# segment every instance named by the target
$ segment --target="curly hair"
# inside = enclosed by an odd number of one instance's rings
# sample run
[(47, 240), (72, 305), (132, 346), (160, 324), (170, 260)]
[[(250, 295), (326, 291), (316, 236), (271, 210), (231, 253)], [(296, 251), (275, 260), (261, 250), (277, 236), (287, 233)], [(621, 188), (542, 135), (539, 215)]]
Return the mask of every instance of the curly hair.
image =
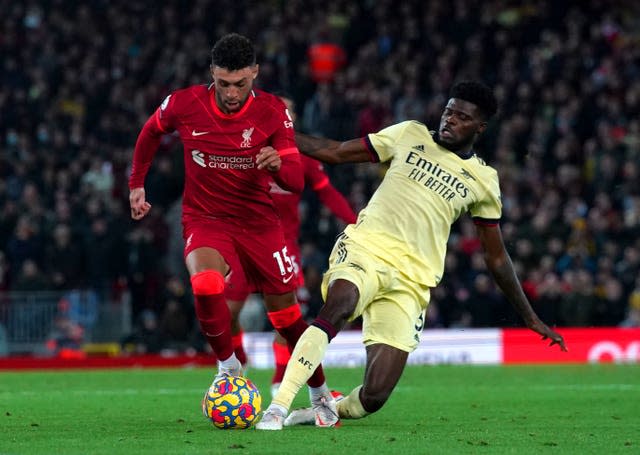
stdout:
[(475, 104), (483, 116), (486, 121), (496, 114), (498, 106), (497, 100), (491, 88), (479, 81), (463, 81), (454, 85), (450, 92), (450, 98), (457, 98)]
[(211, 65), (233, 71), (255, 65), (256, 61), (256, 53), (252, 42), (246, 37), (236, 33), (230, 33), (219, 39), (214, 45), (211, 52)]

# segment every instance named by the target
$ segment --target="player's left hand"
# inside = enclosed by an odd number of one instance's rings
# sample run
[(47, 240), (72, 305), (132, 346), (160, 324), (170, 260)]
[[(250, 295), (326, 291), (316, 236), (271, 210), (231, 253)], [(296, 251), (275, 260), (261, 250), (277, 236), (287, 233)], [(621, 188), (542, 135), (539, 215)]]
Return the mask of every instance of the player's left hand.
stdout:
[(281, 167), (281, 159), (279, 155), (277, 150), (270, 146), (262, 148), (256, 156), (256, 163), (258, 169), (265, 169), (271, 172), (278, 172)]
[(542, 340), (551, 339), (549, 346), (556, 344), (560, 347), (561, 351), (566, 352), (568, 351), (562, 336), (550, 328), (545, 324), (541, 321), (538, 320), (532, 324), (529, 328), (534, 331), (542, 335)]

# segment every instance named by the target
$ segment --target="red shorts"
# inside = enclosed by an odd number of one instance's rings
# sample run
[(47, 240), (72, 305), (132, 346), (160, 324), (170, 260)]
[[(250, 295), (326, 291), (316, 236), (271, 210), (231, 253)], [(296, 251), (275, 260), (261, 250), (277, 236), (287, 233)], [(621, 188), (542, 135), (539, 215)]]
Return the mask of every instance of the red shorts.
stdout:
[(191, 251), (201, 247), (209, 247), (218, 251), (230, 267), (230, 272), (227, 276), (229, 280), (235, 279), (234, 275), (241, 275), (239, 286), (243, 286), (251, 292), (261, 292), (268, 295), (279, 295), (294, 291), (297, 286), (297, 280), (294, 270), (294, 266), (289, 258), (283, 232), (280, 226), (255, 228), (247, 229), (216, 220), (196, 219), (183, 220), (183, 236), (185, 242), (184, 254), (185, 258)]
[[(240, 264), (233, 265), (229, 264), (233, 271), (228, 274), (225, 280), (226, 284), (225, 291), (225, 297), (229, 300), (241, 302), (245, 301), (249, 294), (256, 292), (258, 291), (250, 285)], [(290, 281), (294, 282), (294, 288), (304, 287), (304, 276), (300, 262), (300, 251), (297, 242), (288, 241), (287, 245), (287, 254), (293, 266), (293, 270), (295, 277)]]

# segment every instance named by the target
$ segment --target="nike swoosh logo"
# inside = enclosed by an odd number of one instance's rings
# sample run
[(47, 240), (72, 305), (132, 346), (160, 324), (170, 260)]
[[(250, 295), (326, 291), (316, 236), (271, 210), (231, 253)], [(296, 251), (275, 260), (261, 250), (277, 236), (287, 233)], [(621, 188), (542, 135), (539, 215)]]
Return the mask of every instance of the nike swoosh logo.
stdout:
[(285, 285), (286, 284), (293, 278), (293, 274), (289, 276), (290, 277), (284, 278), (282, 280)]
[(193, 130), (192, 132), (192, 136), (199, 136), (207, 134), (209, 134), (209, 131), (197, 132), (199, 131)]

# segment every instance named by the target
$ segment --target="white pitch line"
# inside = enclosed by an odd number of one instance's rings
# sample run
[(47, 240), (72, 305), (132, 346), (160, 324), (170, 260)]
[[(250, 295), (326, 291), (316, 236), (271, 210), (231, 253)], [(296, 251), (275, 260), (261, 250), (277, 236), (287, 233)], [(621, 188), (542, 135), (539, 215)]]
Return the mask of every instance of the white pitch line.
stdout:
[(626, 391), (633, 390), (640, 390), (640, 384), (559, 384), (555, 385), (539, 385), (531, 386), (530, 389), (547, 390), (569, 390), (590, 391), (588, 390), (596, 391), (603, 390), (601, 391), (616, 390)]
[[(535, 385), (528, 386), (518, 385), (511, 385), (501, 386), (502, 389), (507, 389), (511, 388), (521, 390), (523, 387), (530, 390), (547, 390), (551, 391), (556, 390), (594, 391), (640, 391), (640, 384), (613, 383), (611, 384), (557, 384)], [(408, 392), (416, 392), (424, 390), (420, 387), (406, 386), (398, 386), (396, 389)], [(471, 389), (475, 388), (480, 389), (489, 388), (493, 388), (493, 386), (483, 385), (475, 386), (469, 385), (465, 385), (466, 389)], [(450, 386), (441, 385), (442, 388), (449, 388)], [(438, 387), (438, 385), (431, 385), (434, 389)]]
[[(47, 395), (106, 396), (139, 395), (198, 395), (203, 393), (207, 388), (197, 389), (189, 389), (167, 388), (154, 389), (150, 388), (144, 389), (135, 389), (128, 388), (124, 389), (100, 390), (93, 389), (89, 390), (47, 390)], [(640, 384), (612, 383), (614, 384), (561, 384), (535, 385), (527, 387), (526, 389), (554, 391), (552, 390), (587, 391), (640, 391)], [(0, 391), (0, 397), (7, 396), (42, 396), (43, 391), (13, 390), (7, 390), (5, 391)], [(412, 392), (423, 391), (421, 387), (399, 386), (396, 390), (406, 392)], [(509, 387), (521, 389), (521, 386), (514, 385)], [(473, 388), (473, 386), (467, 386), (467, 388)]]
[[(120, 395), (183, 395), (202, 394), (207, 388), (197, 389), (176, 389), (162, 388), (160, 389), (125, 389), (103, 390), (46, 390), (47, 395), (103, 395), (107, 396)], [(20, 391), (0, 391), (0, 396), (13, 396), (17, 395), (30, 396), (42, 396), (43, 391), (28, 391), (22, 390)]]

